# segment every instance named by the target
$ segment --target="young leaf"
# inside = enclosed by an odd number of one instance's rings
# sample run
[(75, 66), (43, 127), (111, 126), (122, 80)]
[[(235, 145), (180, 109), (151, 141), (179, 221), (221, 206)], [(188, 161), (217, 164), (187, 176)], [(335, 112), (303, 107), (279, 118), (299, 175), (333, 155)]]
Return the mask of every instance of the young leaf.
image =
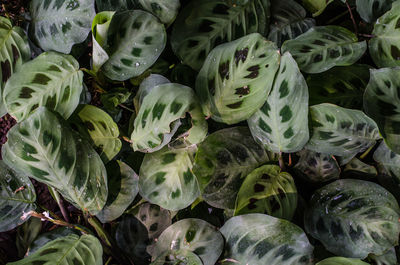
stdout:
[(101, 70), (105, 76), (113, 80), (122, 81), (138, 76), (154, 64), (164, 49), (166, 42), (166, 34), (164, 25), (158, 22), (157, 18), (149, 13), (139, 10), (116, 12), (113, 16), (108, 30), (107, 41), (104, 49), (110, 58), (102, 65)]
[(293, 178), (289, 173), (281, 172), (280, 167), (275, 165), (266, 165), (252, 171), (245, 179), (238, 193), (236, 200), (235, 215), (238, 215), (250, 213), (265, 213), (272, 216), (289, 220), (292, 218), (297, 206), (297, 190)]
[(202, 66), (204, 61), (211, 50), (218, 45), (225, 42), (229, 42), (249, 34), (254, 33), (266, 34), (268, 30), (269, 14), (270, 3), (269, 0), (239, 1), (217, 0), (192, 0), (179, 14), (174, 24), (171, 37), (171, 45), (174, 52), (183, 62), (198, 71)]
[(105, 164), (106, 163), (115, 157), (119, 152), (121, 148), (122, 144), (119, 138), (119, 130), (117, 125), (109, 115), (104, 111), (92, 105), (80, 105), (70, 120), (78, 129), (81, 135), (88, 135), (92, 142), (93, 140), (94, 147), (98, 152)]
[(316, 265), (368, 265), (369, 263), (364, 262), (359, 259), (346, 258), (342, 257), (332, 257), (323, 260), (317, 263)]
[(68, 118), (73, 112), (79, 103), (80, 97), (83, 87), (82, 81), (83, 79), (83, 73), (79, 69), (79, 64), (74, 57), (54, 52), (45, 52), (34, 59), (22, 65), (17, 73), (13, 74), (6, 84), (3, 95), (8, 112), (18, 121), (24, 120), (34, 111), (39, 107), (44, 106), (61, 114), (64, 118)]
[(156, 244), (153, 257), (158, 257), (166, 251), (177, 250), (187, 250), (192, 252), (199, 257), (204, 265), (214, 265), (217, 261), (223, 250), (224, 240), (220, 232), (214, 227), (205, 221), (198, 219), (189, 218), (189, 219), (180, 220), (169, 227), (160, 235)]
[(322, 242), (327, 250), (337, 255), (348, 257), (364, 259), (370, 253), (381, 255), (394, 246), (398, 244), (400, 225), (398, 221), (400, 214), (400, 210), (397, 202), (393, 195), (377, 184), (366, 181), (351, 179), (342, 179), (329, 184), (318, 190), (312, 196), (309, 209), (307, 210), (304, 218), (306, 231), (315, 238)]
[(156, 204), (166, 209), (176, 211), (184, 208), (190, 205), (199, 195), (199, 186), (196, 178), (192, 171), (192, 157), (195, 150), (191, 148), (173, 149), (169, 150), (167, 146), (161, 150), (150, 154), (146, 154), (140, 168), (139, 188), (141, 196), (152, 203)]
[(278, 71), (280, 55), (275, 44), (264, 39), (260, 34), (254, 33), (234, 41), (220, 45), (213, 49), (208, 56), (202, 67), (196, 80), (196, 91), (199, 96), (202, 105), (203, 111), (207, 116), (211, 116), (215, 121), (233, 124), (247, 119), (261, 107), (267, 98), (272, 86), (276, 71)]
[(69, 235), (64, 237), (60, 237), (48, 243), (31, 255), (23, 259), (16, 262), (8, 263), (9, 265), (40, 264), (86, 265), (103, 265), (102, 257), (103, 251), (100, 241), (95, 237), (91, 235), (84, 235), (80, 236), (73, 234)]
[(69, 54), (73, 45), (84, 41), (90, 32), (92, 21), (95, 16), (94, 0), (48, 0), (44, 1), (40, 0), (31, 0), (29, 9), (31, 17), (30, 30), (31, 35), (36, 42), (43, 50), (47, 51), (51, 50)]
[(351, 154), (356, 154), (365, 150), (369, 147), (374, 144), (376, 140), (380, 139), (378, 128), (374, 121), (359, 110), (346, 109), (332, 104), (321, 104), (310, 107), (310, 111), (311, 115), (312, 133), (310, 140), (306, 146), (307, 149), (317, 152), (334, 155), (343, 156)]
[(7, 113), (5, 105), (3, 102), (3, 89), (7, 80), (11, 77), (10, 76), (20, 68), (22, 64), (29, 60), (31, 56), (28, 41), (26, 36), (22, 28), (18, 27), (13, 27), (10, 20), (6, 18), (0, 16), (0, 83), (0, 117)]
[(93, 57), (92, 55), (92, 67), (95, 72), (99, 71), (101, 67), (109, 58), (108, 54), (103, 48), (105, 44), (107, 39), (108, 31), (112, 18), (115, 12), (109, 11), (104, 11), (97, 14), (96, 15), (93, 20), (91, 30), (92, 28)]
[(286, 41), (282, 46), (282, 53), (289, 51), (297, 62), (301, 70), (307, 73), (320, 73), (326, 71), (335, 66), (345, 66), (353, 64), (365, 53), (367, 46), (365, 41), (359, 42), (355, 34), (344, 28), (339, 26), (327, 25), (329, 26), (320, 26), (312, 28), (295, 39)]
[(210, 135), (200, 144), (196, 154), (193, 171), (199, 182), (202, 193), (202, 198), (209, 204), (217, 208), (230, 209), (234, 209), (236, 196), (239, 190), (245, 176), (264, 163), (277, 160), (277, 156), (266, 151), (254, 141), (247, 127), (234, 127), (232, 128), (224, 129), (216, 132)]
[(400, 73), (400, 68), (382, 68), (384, 69), (371, 70), (371, 77), (364, 95), (364, 108), (367, 114), (376, 122), (385, 141), (389, 148), (396, 153), (400, 153), (400, 106), (399, 108), (400, 100), (400, 79), (398, 78)]
[(36, 196), (34, 188), (29, 178), (15, 171), (9, 167), (2, 161), (0, 159), (0, 232), (2, 232), (10, 230), (25, 222), (29, 216), (21, 218), (23, 215), (36, 208), (34, 203), (36, 200)]
[(391, 8), (393, 2), (397, 1), (395, 0), (356, 0), (356, 3), (357, 11), (363, 20), (369, 23), (372, 23), (376, 21), (376, 19), (382, 15)]
[(309, 138), (308, 123), (308, 90), (307, 85), (295, 61), (289, 53), (285, 53), (281, 58), (280, 68), (277, 73), (271, 93), (262, 107), (248, 119), (248, 124), (251, 132), (255, 140), (269, 150), (277, 153), (282, 152), (289, 153), (299, 151), (307, 142)]
[(374, 25), (374, 29), (372, 33), (373, 37), (369, 42), (369, 52), (375, 64), (380, 68), (385, 67), (389, 67), (400, 66), (400, 43), (398, 40), (400, 37), (400, 31), (398, 22), (400, 18), (400, 2), (397, 1), (392, 4), (392, 8), (377, 20), (377, 21)]
[(4, 161), (10, 166), (21, 171), (39, 181), (58, 189), (65, 199), (84, 211), (88, 211), (92, 214), (95, 214), (101, 210), (106, 202), (107, 194), (107, 175), (104, 165), (99, 156), (92, 147), (77, 134), (68, 127), (62, 117), (42, 107), (24, 121), (18, 124), (11, 129), (8, 134), (8, 140), (2, 148), (2, 153)]
[(228, 260), (224, 264), (234, 265), (235, 264), (255, 264), (259, 265), (263, 264), (298, 265), (311, 265), (313, 247), (309, 242), (306, 235), (301, 228), (285, 220), (262, 214), (248, 214), (234, 217), (228, 220), (220, 230), (226, 239), (226, 243), (224, 257)]
[(311, 12), (314, 17), (319, 16), (325, 9), (329, 4), (333, 2), (333, 0), (302, 0), (303, 4), (306, 8), (307, 10)]
[(103, 209), (96, 215), (102, 223), (110, 222), (116, 219), (121, 216), (128, 207), (133, 201), (138, 193), (139, 189), (138, 185), (139, 177), (128, 165), (123, 162), (119, 161), (112, 161), (106, 165), (108, 180), (108, 189), (109, 189), (107, 201)]
[(293, 39), (315, 26), (315, 20), (311, 18), (306, 18), (306, 10), (299, 4), (295, 1), (291, 0), (272, 0), (271, 7), (271, 21), (269, 33), (267, 39), (268, 39), (276, 43), (279, 48), (285, 40)]

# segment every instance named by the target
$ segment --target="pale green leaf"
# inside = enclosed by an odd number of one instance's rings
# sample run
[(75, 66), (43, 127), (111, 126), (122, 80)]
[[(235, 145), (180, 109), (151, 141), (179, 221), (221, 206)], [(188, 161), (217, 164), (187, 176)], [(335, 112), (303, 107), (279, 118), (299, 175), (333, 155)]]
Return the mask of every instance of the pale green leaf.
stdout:
[(323, 260), (317, 263), (316, 265), (368, 265), (368, 263), (364, 262), (359, 259), (355, 259), (342, 257), (332, 257)]

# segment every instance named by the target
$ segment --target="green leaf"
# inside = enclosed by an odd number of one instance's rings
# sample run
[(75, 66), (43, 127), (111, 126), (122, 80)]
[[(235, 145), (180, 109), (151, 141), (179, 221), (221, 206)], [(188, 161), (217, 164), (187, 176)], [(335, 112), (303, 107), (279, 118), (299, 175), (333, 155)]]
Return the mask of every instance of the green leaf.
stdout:
[(315, 265), (368, 265), (368, 263), (366, 263), (360, 260), (361, 259), (356, 259), (341, 257), (333, 257), (322, 260)]
[(155, 259), (150, 265), (170, 264), (173, 265), (203, 265), (203, 263), (199, 257), (197, 255), (190, 251), (181, 249), (182, 250), (173, 251), (169, 251), (165, 252)]
[(9, 265), (36, 264), (54, 264), (77, 265), (103, 265), (102, 257), (103, 251), (100, 241), (95, 237), (91, 235), (84, 235), (80, 236), (73, 234), (69, 235), (64, 237), (60, 237), (48, 243), (31, 255), (17, 262), (8, 263)]
[(168, 227), (160, 236), (156, 244), (153, 257), (157, 257), (167, 251), (187, 250), (192, 252), (200, 258), (204, 265), (214, 265), (217, 261), (223, 250), (224, 240), (220, 232), (218, 232), (216, 228), (205, 221), (198, 219), (190, 218), (188, 219), (181, 220)]
[(280, 55), (275, 44), (264, 39), (260, 34), (254, 33), (234, 41), (220, 45), (213, 49), (208, 56), (203, 66), (200, 71), (196, 81), (196, 91), (199, 96), (202, 105), (203, 111), (207, 116), (211, 116), (215, 121), (233, 124), (247, 119), (261, 107), (265, 101), (271, 89), (275, 74), (278, 69)]
[(73, 45), (83, 42), (87, 37), (90, 31), (92, 21), (95, 16), (94, 0), (48, 0), (44, 1), (40, 0), (31, 0), (29, 9), (31, 17), (30, 28), (29, 28), (31, 35), (39, 46), (41, 48), (46, 51), (52, 50), (64, 53), (69, 54)]
[(369, 253), (381, 255), (394, 246), (398, 244), (398, 240), (400, 229), (400, 225), (398, 221), (400, 214), (400, 210), (397, 202), (393, 195), (377, 184), (367, 181), (351, 179), (342, 179), (329, 184), (318, 190), (312, 196), (309, 209), (307, 210), (304, 218), (306, 231), (321, 242), (327, 250), (337, 255), (347, 257), (365, 259)]
[(311, 18), (306, 18), (306, 10), (299, 4), (295, 1), (291, 0), (272, 0), (271, 7), (271, 23), (269, 33), (267, 38), (272, 41), (276, 43), (279, 48), (285, 40), (293, 39), (315, 26), (315, 20)]
[(207, 124), (203, 114), (201, 114), (200, 107), (197, 102), (196, 96), (191, 88), (179, 84), (171, 83), (166, 83), (151, 88), (147, 95), (143, 97), (143, 101), (140, 106), (139, 112), (134, 122), (134, 130), (131, 135), (132, 146), (135, 151), (152, 152), (159, 150), (170, 142), (173, 136), (181, 124), (180, 118), (184, 118), (188, 111), (192, 116), (192, 128), (181, 136), (186, 139), (192, 144), (196, 144), (202, 141), (205, 137), (207, 133)]
[(139, 188), (141, 196), (152, 203), (156, 204), (166, 209), (175, 211), (188, 207), (199, 195), (199, 186), (196, 178), (192, 170), (192, 158), (195, 148), (169, 149), (165, 146), (162, 150), (150, 154), (146, 154), (140, 168)]
[(279, 166), (273, 165), (266, 165), (252, 171), (245, 179), (237, 195), (236, 202), (235, 215), (238, 215), (250, 213), (265, 213), (272, 216), (289, 220), (292, 218), (297, 206), (297, 190), (292, 176), (288, 173), (282, 172)]
[(13, 27), (10, 20), (4, 17), (0, 17), (0, 71), (0, 117), (7, 113), (2, 94), (6, 82), (14, 72), (15, 72), (20, 68), (22, 64), (29, 60), (31, 56), (29, 47), (28, 40), (22, 28), (18, 27)]
[(376, 21), (376, 19), (382, 15), (391, 8), (393, 2), (397, 1), (395, 0), (356, 0), (356, 3), (357, 11), (363, 20), (369, 23), (372, 23)]
[(400, 41), (399, 43), (400, 33), (399, 24), (398, 22), (400, 18), (400, 2), (397, 1), (392, 4), (392, 8), (382, 16), (378, 19), (374, 25), (374, 29), (372, 33), (373, 37), (369, 42), (369, 52), (375, 64), (380, 68), (387, 67), (400, 66)]
[(300, 176), (306, 180), (310, 182), (324, 182), (335, 179), (338, 179), (340, 175), (340, 168), (338, 163), (332, 155), (314, 152), (306, 149), (297, 153), (300, 157), (294, 168), (298, 172), (300, 172)]
[(347, 163), (344, 169), (344, 172), (346, 172), (354, 174), (361, 174), (365, 176), (366, 175), (376, 176), (378, 175), (377, 171), (375, 167), (371, 165), (369, 165), (363, 162), (357, 158), (353, 158), (349, 163)]
[[(39, 250), (45, 245), (50, 242), (57, 239), (58, 238), (67, 236), (71, 234), (80, 235), (78, 231), (67, 227), (59, 227), (55, 229), (41, 234), (35, 239), (29, 247), (27, 254), (27, 256), (29, 256), (33, 254)], [(40, 219), (36, 219), (39, 220), (40, 222)]]
[(98, 152), (105, 164), (106, 163), (115, 157), (119, 152), (121, 148), (122, 144), (119, 138), (119, 130), (117, 125), (109, 115), (104, 111), (92, 105), (80, 105), (77, 110), (71, 118), (70, 121), (78, 128), (81, 135), (88, 135), (93, 143), (94, 147)]
[(356, 154), (365, 150), (369, 147), (374, 144), (376, 140), (380, 139), (378, 128), (375, 122), (361, 111), (343, 108), (332, 104), (325, 103), (310, 107), (312, 130), (312, 134), (310, 140), (306, 146), (307, 149), (317, 152), (334, 155), (343, 156), (352, 154)]
[(130, 98), (131, 94), (130, 90), (122, 87), (118, 87), (104, 93), (100, 95), (100, 99), (105, 109), (109, 110), (113, 110), (121, 104), (125, 103)]
[(157, 18), (149, 13), (139, 10), (133, 10), (129, 11), (116, 12), (113, 16), (108, 30), (107, 41), (104, 49), (110, 58), (102, 65), (101, 70), (105, 76), (113, 80), (122, 81), (141, 75), (146, 70), (156, 61), (164, 49), (166, 42), (166, 34), (164, 25), (158, 22)]
[(107, 195), (107, 176), (105, 168), (99, 156), (92, 147), (77, 134), (68, 127), (62, 117), (57, 114), (52, 112), (45, 108), (41, 107), (24, 121), (13, 127), (8, 133), (8, 140), (2, 148), (2, 153), (4, 161), (10, 166), (26, 174), (43, 183), (58, 189), (65, 199), (84, 211), (88, 211), (92, 214), (95, 214), (102, 209), (106, 201)]
[(101, 67), (109, 58), (108, 54), (103, 48), (106, 42), (109, 27), (113, 16), (116, 12), (108, 11), (104, 11), (97, 14), (96, 15), (93, 20), (91, 29), (92, 31), (93, 55), (92, 58), (92, 68), (96, 73)]
[(369, 258), (374, 261), (376, 265), (396, 265), (398, 264), (397, 260), (396, 251), (394, 247), (392, 248), (382, 255), (378, 256), (371, 254)]
[(139, 90), (138, 90), (134, 99), (134, 103), (136, 111), (137, 112), (139, 112), (140, 106), (141, 106), (146, 95), (150, 93), (151, 90), (155, 87), (159, 85), (170, 83), (171, 83), (168, 79), (161, 75), (155, 74), (151, 74), (140, 83)]
[(29, 178), (15, 171), (9, 167), (2, 161), (0, 159), (0, 232), (2, 232), (10, 230), (25, 222), (29, 216), (21, 218), (25, 214), (36, 208), (34, 203), (36, 200), (36, 196), (34, 188)]
[(365, 53), (367, 46), (365, 41), (359, 42), (355, 34), (342, 27), (329, 25), (330, 26), (320, 26), (312, 28), (305, 33), (299, 36), (295, 39), (286, 41), (282, 46), (282, 53), (289, 51), (297, 62), (301, 70), (307, 73), (320, 73), (326, 71), (335, 66), (345, 66), (354, 64)]
[(42, 226), (42, 222), (41, 219), (37, 218), (29, 218), (29, 219), (17, 228), (17, 233), (15, 239), (15, 244), (17, 247), (18, 251), (18, 255), (21, 257), (25, 255), (27, 253), (32, 242), (37, 238), (41, 231)]
[(346, 108), (361, 109), (363, 104), (363, 97), (364, 91), (368, 83), (370, 76), (369, 70), (371, 67), (367, 65), (355, 64), (355, 65), (340, 67), (335, 67), (325, 72), (317, 74), (309, 75), (307, 78), (307, 84), (309, 89), (310, 99), (310, 105), (314, 105), (322, 103), (332, 103)]
[(294, 265), (306, 264), (311, 265), (313, 247), (309, 242), (305, 233), (297, 226), (285, 220), (262, 214), (249, 214), (234, 217), (228, 220), (220, 230), (226, 240), (225, 252), (224, 257), (228, 260), (222, 264), (242, 264), (263, 265), (267, 264)]
[(180, 0), (96, 0), (96, 3), (98, 10), (103, 11), (111, 10), (115, 11), (120, 10), (126, 10), (141, 9), (151, 13), (159, 19), (162, 23), (166, 24), (170, 24), (174, 21), (179, 9), (180, 5)]
[(44, 106), (61, 114), (64, 118), (68, 118), (73, 112), (79, 103), (81, 93), (83, 89), (83, 73), (79, 69), (79, 63), (71, 56), (53, 52), (45, 52), (34, 59), (22, 65), (19, 71), (13, 74), (6, 84), (3, 95), (6, 106), (8, 111), (17, 121), (21, 121), (25, 119), (40, 106)]
[(306, 9), (312, 13), (314, 17), (319, 16), (332, 1), (333, 3), (333, 0), (302, 0), (303, 4), (306, 8)]
[(275, 152), (284, 152), (288, 153), (298, 151), (302, 149), (309, 139), (308, 120), (308, 90), (307, 85), (295, 61), (289, 53), (285, 53), (281, 58), (280, 68), (277, 73), (271, 93), (262, 107), (254, 114), (249, 118), (248, 123), (251, 132), (255, 140), (269, 150)]
[(400, 73), (400, 68), (382, 68), (384, 69), (371, 70), (371, 77), (364, 95), (364, 108), (367, 114), (376, 122), (383, 137), (390, 149), (397, 153), (400, 153), (400, 106), (399, 108), (400, 100), (400, 96), (399, 92), (400, 84), (400, 80), (398, 77)]
[(112, 161), (106, 165), (107, 172), (108, 178), (108, 189), (109, 189), (107, 201), (103, 209), (96, 215), (102, 223), (110, 222), (116, 219), (121, 216), (128, 207), (133, 201), (138, 193), (139, 190), (138, 185), (139, 177), (128, 165), (123, 162), (119, 161)]
[(171, 37), (171, 45), (174, 52), (183, 62), (198, 71), (201, 67), (207, 56), (213, 48), (222, 43), (229, 42), (252, 33), (259, 33), (264, 36), (268, 31), (269, 13), (270, 4), (269, 0), (253, 0), (255, 1), (239, 0), (232, 1), (224, 0), (192, 0), (179, 14), (174, 24)]
[(209, 204), (217, 208), (228, 209), (234, 209), (236, 196), (243, 182), (243, 178), (256, 168), (267, 162), (273, 161), (277, 161), (277, 155), (266, 151), (254, 141), (247, 127), (233, 127), (215, 132), (208, 136), (199, 146), (196, 155), (193, 171), (199, 182), (202, 193), (202, 198)]

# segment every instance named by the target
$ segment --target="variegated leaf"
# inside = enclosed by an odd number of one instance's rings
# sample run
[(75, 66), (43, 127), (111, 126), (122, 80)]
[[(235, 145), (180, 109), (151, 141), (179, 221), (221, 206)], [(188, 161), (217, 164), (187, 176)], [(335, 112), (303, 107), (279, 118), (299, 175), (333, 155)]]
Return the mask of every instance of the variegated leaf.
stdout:
[(307, 73), (320, 73), (326, 71), (335, 66), (345, 66), (354, 64), (365, 53), (367, 46), (365, 41), (359, 42), (355, 34), (342, 27), (329, 25), (330, 26), (320, 26), (312, 28), (295, 39), (286, 41), (282, 46), (282, 52), (289, 51), (297, 62), (301, 70)]
[(366, 112), (377, 124), (380, 130), (380, 132), (389, 148), (400, 155), (400, 92), (400, 81), (399, 76), (400, 72), (400, 68), (382, 68), (384, 69), (371, 70), (371, 77), (364, 95), (364, 108)]
[(281, 172), (280, 166), (272, 165), (265, 165), (252, 171), (245, 179), (238, 193), (236, 200), (235, 215), (238, 215), (250, 213), (265, 213), (272, 216), (289, 220), (291, 220), (296, 209), (297, 205), (297, 190), (292, 176), (286, 172)]
[(312, 196), (309, 209), (307, 210), (304, 218), (306, 231), (315, 238), (322, 242), (327, 250), (337, 255), (347, 257), (364, 259), (371, 253), (377, 255), (381, 255), (394, 246), (398, 244), (400, 228), (400, 224), (398, 220), (400, 216), (400, 210), (397, 202), (393, 195), (377, 184), (367, 181), (352, 179), (342, 179), (329, 184), (318, 190)]
[(260, 34), (255, 33), (246, 36), (234, 41), (220, 45), (213, 49), (208, 56), (202, 67), (196, 80), (196, 91), (200, 99), (204, 113), (212, 118), (216, 121), (232, 124), (248, 119), (253, 114), (262, 106), (271, 90), (276, 71), (278, 71), (280, 55), (275, 44), (264, 39)]
[(374, 29), (372, 33), (374, 37), (370, 39), (369, 44), (369, 52), (375, 64), (381, 68), (386, 67), (400, 66), (400, 26), (399, 22), (400, 16), (400, 1), (396, 1), (392, 3), (392, 8), (379, 18), (374, 25)]
[(29, 60), (31, 56), (28, 41), (26, 36), (22, 28), (18, 27), (13, 27), (10, 20), (4, 17), (0, 17), (0, 117), (7, 113), (5, 105), (3, 102), (3, 89), (7, 80), (11, 77), (10, 76), (20, 68), (22, 64)]
[(96, 15), (93, 20), (91, 29), (92, 31), (92, 41), (93, 45), (92, 52), (93, 50), (92, 61), (92, 68), (96, 73), (101, 67), (109, 58), (108, 54), (103, 48), (107, 40), (108, 30), (113, 16), (116, 12), (108, 11), (104, 11), (97, 14)]
[(190, 251), (181, 249), (180, 250), (174, 251), (169, 251), (165, 252), (156, 258), (150, 265), (168, 264), (175, 265), (202, 265), (204, 264), (199, 257), (194, 253)]
[(332, 103), (346, 108), (361, 109), (363, 104), (363, 95), (368, 83), (370, 76), (369, 71), (371, 67), (367, 65), (355, 64), (355, 65), (340, 67), (335, 67), (325, 72), (317, 74), (309, 75), (307, 79), (307, 84), (309, 89), (310, 99), (310, 105), (314, 105), (322, 103)]
[(79, 103), (80, 97), (83, 87), (82, 81), (83, 79), (83, 73), (79, 69), (79, 63), (71, 56), (53, 52), (45, 52), (34, 59), (22, 65), (17, 73), (13, 74), (6, 84), (3, 95), (6, 106), (8, 111), (17, 121), (21, 121), (25, 119), (40, 106), (44, 106), (61, 114), (64, 118), (68, 118), (73, 112)]
[(176, 211), (187, 207), (200, 195), (198, 182), (192, 170), (193, 165), (192, 162), (195, 149), (191, 148), (173, 149), (169, 150), (168, 147), (165, 147), (156, 153), (146, 154), (140, 168), (139, 179), (139, 187), (141, 196), (152, 203), (156, 204), (166, 209)]
[(224, 254), (225, 260), (224, 265), (244, 264), (261, 265), (311, 265), (313, 248), (309, 242), (306, 235), (301, 228), (285, 220), (262, 214), (248, 214), (234, 217), (228, 220), (220, 230), (226, 240), (225, 252)]
[(202, 193), (202, 198), (209, 204), (217, 208), (230, 209), (234, 209), (236, 196), (239, 190), (245, 176), (258, 167), (263, 164), (270, 161), (277, 161), (277, 155), (266, 151), (254, 141), (247, 127), (236, 127), (220, 130), (210, 135), (200, 144), (196, 154), (193, 171), (199, 182)]
[(2, 153), (4, 161), (10, 166), (26, 174), (43, 183), (58, 189), (65, 199), (84, 211), (88, 211), (92, 214), (95, 214), (101, 210), (106, 202), (107, 194), (107, 175), (104, 165), (99, 156), (92, 147), (77, 134), (68, 127), (62, 117), (57, 114), (52, 112), (45, 108), (41, 107), (24, 121), (18, 124), (11, 129), (8, 134), (8, 140), (2, 148)]
[(107, 187), (108, 185), (108, 197), (105, 205), (103, 209), (96, 215), (100, 221), (104, 223), (112, 221), (116, 219), (121, 216), (128, 207), (134, 200), (139, 191), (138, 183), (139, 179), (137, 174), (126, 164), (118, 160), (119, 161), (112, 161), (106, 165), (108, 180)]
[(155, 16), (164, 24), (170, 24), (174, 21), (179, 9), (180, 5), (180, 0), (96, 0), (97, 8), (101, 11), (106, 11), (111, 10), (115, 11), (120, 10), (125, 10), (142, 9), (153, 14)]
[(270, 28), (267, 39), (268, 39), (276, 43), (279, 48), (285, 40), (293, 39), (315, 26), (315, 20), (311, 18), (306, 18), (306, 10), (299, 4), (293, 0), (271, 0), (271, 19)]
[(377, 265), (396, 265), (398, 264), (397, 259), (396, 251), (394, 247), (392, 248), (382, 255), (377, 256), (372, 254), (371, 254), (369, 258)]
[(99, 240), (95, 237), (91, 235), (85, 235), (79, 236), (75, 234), (71, 234), (64, 237), (60, 237), (48, 243), (31, 255), (21, 260), (7, 264), (15, 265), (52, 264), (75, 265), (102, 265), (103, 263), (102, 259), (103, 249)]
[(269, 0), (236, 1), (220, 0), (192, 0), (179, 14), (174, 24), (171, 39), (171, 45), (174, 52), (183, 62), (198, 71), (201, 68), (205, 59), (212, 49), (218, 45), (225, 42), (229, 42), (249, 34), (258, 32), (262, 35), (266, 34), (268, 30), (269, 14), (270, 3)]
[(188, 140), (190, 144), (196, 144), (202, 141), (205, 137), (207, 133), (207, 124), (204, 115), (201, 114), (200, 107), (197, 102), (196, 96), (191, 88), (179, 84), (171, 83), (167, 83), (153, 87), (144, 98), (134, 122), (134, 130), (131, 135), (132, 146), (135, 151), (150, 152), (154, 152), (160, 149), (169, 143), (181, 124), (180, 118), (184, 118), (188, 111), (192, 116), (192, 128), (187, 131), (182, 137)]
[(344, 169), (344, 172), (359, 174), (372, 176), (376, 176), (379, 174), (378, 173), (375, 167), (371, 165), (369, 165), (363, 162), (357, 158), (353, 158), (349, 163), (347, 163)]
[(223, 250), (224, 244), (224, 240), (220, 232), (215, 227), (200, 219), (194, 219), (190, 218), (178, 221), (166, 229), (159, 237), (155, 247), (155, 251), (152, 257), (157, 257), (167, 251), (188, 250), (199, 256), (199, 257), (204, 265), (215, 265)]
[(0, 159), (0, 232), (8, 231), (25, 222), (29, 216), (21, 218), (23, 215), (36, 208), (35, 206), (36, 196), (35, 190), (29, 178), (24, 175), (20, 174), (9, 167), (2, 161)]
[(30, 31), (32, 36), (35, 40), (39, 47), (46, 51), (51, 50), (69, 54), (73, 45), (84, 41), (87, 37), (90, 31), (92, 21), (95, 16), (94, 0), (31, 0), (29, 9), (31, 16)]
[(393, 2), (397, 1), (395, 0), (356, 0), (356, 3), (357, 11), (363, 20), (369, 23), (372, 23), (376, 21), (376, 19), (382, 15), (391, 8)]
[(80, 105), (70, 120), (78, 129), (81, 134), (88, 136), (87, 138), (93, 142), (94, 147), (101, 157), (105, 164), (106, 163), (114, 158), (120, 151), (122, 144), (119, 138), (119, 130), (117, 125), (109, 115), (104, 111), (92, 105)]
[(324, 182), (339, 178), (341, 170), (336, 159), (332, 155), (319, 153), (304, 149), (297, 154), (301, 157), (294, 167), (294, 168), (304, 179), (310, 182)]
[(113, 16), (108, 29), (107, 40), (104, 49), (110, 58), (102, 65), (101, 70), (105, 76), (113, 80), (122, 81), (141, 75), (146, 70), (154, 64), (164, 49), (166, 42), (166, 34), (164, 25), (159, 22), (156, 17), (144, 11), (138, 10), (116, 12)]
[(347, 109), (331, 104), (324, 103), (324, 104), (315, 105), (310, 108), (312, 129), (312, 134), (310, 140), (306, 146), (307, 149), (317, 152), (334, 155), (343, 156), (352, 154), (356, 154), (365, 150), (369, 147), (374, 144), (376, 140), (380, 139), (379, 131), (376, 123), (362, 112), (358, 110)]
[(303, 5), (306, 9), (312, 13), (314, 17), (318, 16), (323, 13), (323, 12), (329, 4), (333, 2), (333, 0), (302, 0)]
[(288, 153), (298, 151), (302, 149), (309, 139), (308, 120), (308, 88), (303, 76), (297, 66), (296, 62), (289, 53), (285, 53), (281, 58), (280, 68), (275, 78), (274, 84), (271, 92), (263, 106), (254, 114), (248, 120), (249, 128), (255, 140), (266, 148), (274, 152), (284, 152)]
[(368, 263), (364, 262), (359, 259), (348, 258), (342, 257), (332, 257), (325, 259), (317, 263), (316, 265), (368, 265)]
[(150, 93), (151, 89), (159, 85), (170, 83), (170, 81), (165, 77), (161, 75), (155, 74), (151, 74), (140, 83), (139, 90), (138, 90), (134, 99), (134, 103), (136, 112), (138, 113), (141, 105), (145, 96)]

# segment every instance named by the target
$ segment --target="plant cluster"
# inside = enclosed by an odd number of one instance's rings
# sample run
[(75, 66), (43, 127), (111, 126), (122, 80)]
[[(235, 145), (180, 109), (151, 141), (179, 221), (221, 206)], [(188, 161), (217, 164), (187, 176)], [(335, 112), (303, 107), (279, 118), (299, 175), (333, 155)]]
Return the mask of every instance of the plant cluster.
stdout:
[[(0, 263), (45, 265), (50, 264), (92, 265), (111, 264), (178, 264), (197, 265), (234, 264), (265, 265), (396, 264), (400, 229), (400, 37), (400, 0), (305, 0), (301, 3), (291, 0), (50, 0), (31, 0), (24, 14), (10, 14), (3, 3), (0, 21), (0, 116), (4, 116), (0, 130), (2, 144), (0, 166), (0, 232), (15, 231), (18, 259), (7, 257), (7, 250), (0, 250)], [(38, 201), (37, 182), (46, 185), (58, 210), (52, 211)]]

